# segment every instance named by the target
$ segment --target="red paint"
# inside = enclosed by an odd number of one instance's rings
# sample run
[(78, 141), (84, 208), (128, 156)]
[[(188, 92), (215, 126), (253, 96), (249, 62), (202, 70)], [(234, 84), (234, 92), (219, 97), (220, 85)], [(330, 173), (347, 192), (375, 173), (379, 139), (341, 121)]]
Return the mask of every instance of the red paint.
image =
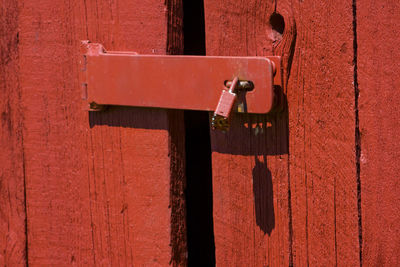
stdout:
[[(255, 89), (246, 93), (245, 100), (248, 113), (267, 113), (273, 108), (274, 100), (272, 61), (265, 57), (219, 57), (171, 56), (139, 55), (135, 53), (106, 52), (101, 45), (89, 43), (82, 64), (86, 95), (88, 103), (94, 103), (102, 105), (114, 105), (182, 109), (211, 111), (215, 109), (225, 81), (239, 75), (242, 80), (251, 80), (255, 85)], [(278, 58), (273, 59), (279, 63)]]
[(359, 117), (361, 154), (359, 159), (360, 163), (361, 198), (362, 226), (362, 260), (364, 266), (398, 266), (400, 262), (400, 188), (399, 178), (400, 168), (399, 162), (400, 154), (400, 144), (398, 140), (398, 134), (400, 130), (400, 109), (400, 81), (399, 77), (400, 69), (398, 62), (400, 58), (399, 41), (400, 5), (399, 1), (385, 0), (378, 3), (370, 1), (357, 2), (357, 40), (358, 48), (357, 59), (358, 63), (357, 68), (359, 87), (359, 103), (358, 107)]
[(0, 117), (0, 146), (1, 150), (0, 157), (0, 266), (22, 266), (26, 265), (26, 236), (25, 221), (26, 217), (25, 208), (24, 185), (24, 162), (22, 128), (22, 111), (20, 103), (21, 90), (20, 85), (20, 80), (18, 74), (19, 64), (18, 7), (17, 1), (4, 0), (0, 2)]
[(237, 96), (235, 91), (239, 80), (238, 77), (235, 77), (232, 82), (229, 89), (227, 90), (224, 89), (221, 94), (218, 104), (215, 110), (214, 115), (218, 115), (223, 117), (225, 118), (229, 118), (232, 109), (235, 103)]
[[(356, 170), (354, 144), (354, 127), (355, 123), (354, 106), (352, 32), (352, 1), (324, 1), (296, 3), (292, 1), (278, 1), (276, 5), (270, 2), (223, 0), (215, 1), (205, 0), (207, 51), (208, 55), (253, 56), (274, 53), (283, 57), (284, 77), (289, 113), (265, 116), (234, 116), (229, 134), (212, 132), (213, 163), (214, 221), (217, 265), (274, 266), (303, 266), (312, 265), (325, 266), (340, 265), (355, 266), (359, 265)], [(275, 11), (284, 16), (285, 30), (283, 36), (269, 24), (269, 18)]]
[(80, 40), (88, 39), (105, 44), (110, 49), (162, 54), (182, 48), (180, 34), (170, 35), (170, 29), (179, 27), (177, 23), (181, 17), (179, 1), (78, 1), (60, 1), (46, 0), (39, 3), (26, 1), (19, 6), (19, 74), (22, 97), (21, 101), (24, 120), (24, 146), (28, 228), (28, 253), (29, 265), (135, 265), (168, 264), (185, 265), (185, 245), (183, 192), (183, 147), (182, 114), (158, 110), (115, 108), (100, 114), (89, 114), (83, 109), (78, 66)]
[[(228, 134), (212, 130), (214, 215), (214, 225), (217, 266), (308, 266), (359, 266), (360, 256), (364, 266), (399, 265), (399, 210), (398, 161), (400, 148), (396, 140), (398, 129), (399, 84), (398, 49), (399, 37), (397, 28), (399, 3), (387, 0), (379, 5), (372, 1), (356, 5), (357, 23), (353, 24), (353, 0), (300, 2), (281, 0), (275, 4), (265, 1), (205, 0), (207, 54), (217, 56), (264, 56), (274, 54), (283, 57), (283, 90), (287, 97), (288, 111), (270, 115), (234, 114)], [(182, 52), (181, 1), (64, 1), (43, 0), (38, 4), (33, 1), (3, 1), (0, 8), (0, 145), (2, 149), (0, 156), (0, 265), (139, 265), (186, 265), (186, 246), (184, 188), (184, 145), (182, 112), (139, 108), (113, 107), (108, 111), (88, 114), (80, 97), (79, 70), (79, 41), (87, 39), (102, 43), (111, 50), (136, 51), (142, 54), (173, 54)], [(276, 11), (285, 17), (285, 34), (269, 24), (269, 17)], [(355, 59), (353, 43), (356, 32), (357, 54)], [(356, 146), (361, 144), (361, 154), (357, 155)], [(357, 126), (361, 133), (355, 140)]]
[[(284, 113), (273, 115), (258, 115), (236, 114), (232, 117), (229, 132), (211, 131), (213, 175), (213, 196), (214, 228), (217, 266), (288, 266), (289, 258), (288, 202), (287, 163), (287, 142), (286, 117)], [(272, 43), (266, 38), (268, 14), (272, 14), (274, 5), (255, 1), (223, 1), (205, 0), (206, 47), (207, 55), (214, 56), (264, 56), (273, 54)]]
[(325, 266), (338, 265), (359, 266), (357, 187), (354, 132), (355, 128), (354, 100), (353, 43), (352, 21), (353, 23), (352, 1), (320, 1), (313, 3), (306, 3), (293, 6), (297, 32), (296, 44), (288, 87), (289, 123), (289, 140), (292, 214), (293, 222), (293, 260), (296, 265), (303, 266), (307, 264)]

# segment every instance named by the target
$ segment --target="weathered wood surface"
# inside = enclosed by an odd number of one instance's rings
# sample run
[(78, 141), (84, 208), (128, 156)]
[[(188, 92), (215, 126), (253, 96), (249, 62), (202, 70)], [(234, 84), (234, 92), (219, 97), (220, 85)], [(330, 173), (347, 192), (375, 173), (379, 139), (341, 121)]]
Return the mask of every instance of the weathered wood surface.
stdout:
[(0, 266), (22, 266), (26, 265), (26, 234), (25, 221), (26, 217), (25, 208), (24, 183), (24, 167), (22, 124), (22, 112), (20, 104), (21, 96), (20, 80), (18, 75), (19, 45), (18, 20), (18, 5), (17, 1), (4, 0), (0, 2), (0, 121), (0, 223)]
[[(267, 266), (310, 265), (326, 266), (337, 265), (359, 266), (357, 190), (355, 147), (355, 130), (353, 56), (352, 1), (315, 1), (311, 2), (275, 1), (265, 1), (205, 0), (207, 55), (266, 55), (272, 53), (283, 56), (288, 112), (267, 116), (236, 116), (228, 134), (212, 132), (214, 216), (216, 255), (217, 265)], [(275, 19), (269, 20), (275, 11), (283, 16), (286, 24), (283, 37)]]
[[(229, 132), (225, 134), (215, 131), (211, 131), (213, 174), (214, 215), (214, 227), (216, 254), (216, 262), (218, 266), (271, 266), (288, 264), (290, 247), (289, 236), (289, 203), (288, 193), (289, 189), (287, 168), (288, 164), (288, 145), (287, 114), (283, 114), (268, 116), (260, 115), (249, 116), (245, 115), (233, 117), (232, 124)], [(269, 17), (274, 12), (274, 5), (269, 1), (249, 1), (245, 2), (235, 1), (209, 1), (205, 0), (206, 46), (207, 55), (224, 55), (239, 56), (270, 55), (273, 50), (273, 41), (269, 37), (271, 30), (268, 23)]]
[(351, 1), (319, 1), (317, 2), (303, 2), (293, 6), (297, 29), (297, 37), (296, 46), (288, 89), (290, 143), (289, 147), (290, 159), (289, 169), (291, 180), (291, 197), (293, 220), (293, 263), (298, 266), (310, 265), (325, 266), (339, 265), (344, 266), (359, 266), (357, 191), (355, 152), (355, 115), (353, 49), (353, 14)]
[[(128, 50), (151, 54), (175, 53), (181, 51), (181, 1), (44, 1), (19, 1), (18, 8), (14, 15), (18, 18), (19, 40), (19, 73), (24, 124), (23, 136), (25, 161), (28, 243), (28, 263), (33, 266), (60, 265), (158, 265), (185, 265), (185, 237), (183, 195), (183, 159), (184, 155), (183, 130), (183, 114), (179, 112), (125, 108), (112, 108), (106, 112), (89, 114), (83, 110), (78, 66), (80, 40), (89, 40), (102, 43), (108, 50)], [(15, 164), (22, 164), (18, 150), (15, 155)], [(23, 231), (17, 231), (21, 237), (17, 245), (23, 240)]]
[[(330, 1), (271, 1), (205, 0), (207, 55), (282, 55), (285, 74), (284, 89), (288, 109), (282, 113), (269, 115), (235, 116), (229, 134), (211, 131), (213, 158), (214, 227), (217, 265), (222, 266), (359, 266), (397, 266), (400, 261), (398, 158), (400, 148), (397, 141), (399, 94), (399, 50), (399, 4), (392, 0), (363, 2), (354, 0)], [(0, 10), (0, 147), (0, 265), (14, 266), (79, 265), (186, 265), (186, 235), (185, 230), (183, 117), (182, 112), (131, 108), (113, 108), (103, 113), (88, 113), (83, 110), (79, 80), (79, 41), (87, 39), (102, 43), (108, 50), (124, 50), (160, 54), (182, 52), (182, 1), (91, 1), (3, 1)], [(274, 12), (281, 14), (285, 21), (285, 32), (281, 35), (277, 18), (270, 19)]]
[(357, 1), (356, 5), (357, 23), (357, 53), (358, 103), (359, 125), (360, 134), (358, 140), (360, 147), (358, 158), (360, 165), (361, 196), (362, 230), (362, 261), (364, 266), (399, 266), (400, 262), (400, 186), (399, 179), (400, 167), (399, 163), (400, 151), (399, 133), (400, 129), (400, 80), (399, 76), (400, 66), (398, 62), (400, 58), (399, 44), (400, 40), (400, 2), (395, 0), (373, 1)]

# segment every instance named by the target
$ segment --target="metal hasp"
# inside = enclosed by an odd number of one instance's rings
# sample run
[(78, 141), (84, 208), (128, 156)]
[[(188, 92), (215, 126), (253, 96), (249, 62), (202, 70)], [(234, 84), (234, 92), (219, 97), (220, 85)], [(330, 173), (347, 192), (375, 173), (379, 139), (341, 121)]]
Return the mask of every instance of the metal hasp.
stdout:
[(252, 113), (268, 113), (280, 102), (278, 93), (274, 90), (274, 86), (281, 86), (281, 70), (280, 57), (230, 57), (196, 56), (142, 55), (132, 52), (105, 51), (102, 45), (86, 41), (82, 42), (83, 53), (81, 78), (83, 89), (83, 97), (88, 103), (91, 110), (100, 110), (100, 107), (110, 105), (194, 110), (212, 111), (216, 109), (222, 91), (235, 77), (239, 78), (239, 89), (241, 85), (245, 90), (240, 90), (233, 111)]

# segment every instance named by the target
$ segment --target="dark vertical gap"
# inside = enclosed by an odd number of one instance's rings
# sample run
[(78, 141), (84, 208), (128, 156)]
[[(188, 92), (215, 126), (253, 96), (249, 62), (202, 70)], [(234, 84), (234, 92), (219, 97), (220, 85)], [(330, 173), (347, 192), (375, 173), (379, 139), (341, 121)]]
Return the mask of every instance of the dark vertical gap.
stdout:
[(353, 0), (353, 47), (354, 57), (353, 61), (354, 67), (354, 82), (355, 104), (355, 135), (356, 167), (357, 193), (358, 220), (359, 240), (359, 254), (360, 266), (362, 266), (362, 242), (363, 244), (362, 235), (362, 221), (361, 188), (360, 167), (361, 145), (360, 133), (359, 124), (359, 95), (358, 72), (358, 67), (357, 56), (358, 52), (357, 33), (357, 9), (356, 0)]
[(184, 55), (205, 55), (206, 51), (205, 38), (205, 28), (204, 9), (204, 5), (203, 0), (183, 0), (183, 5), (184, 13), (183, 17), (184, 49)]
[[(186, 171), (187, 182), (186, 186), (187, 228), (188, 266), (215, 266), (215, 249), (213, 225), (213, 205), (212, 182), (211, 143), (210, 137), (209, 116), (208, 112), (198, 111), (184, 111), (185, 131)], [(203, 0), (183, 0), (184, 16), (183, 26), (184, 38), (184, 55), (205, 55), (205, 33), (204, 10)]]
[(193, 111), (185, 111), (186, 162), (186, 175), (187, 179), (186, 192), (187, 218), (187, 235), (188, 257), (188, 266), (215, 266), (215, 249), (213, 225), (213, 206), (212, 183), (211, 156), (211, 150), (209, 130), (209, 117), (207, 112)]

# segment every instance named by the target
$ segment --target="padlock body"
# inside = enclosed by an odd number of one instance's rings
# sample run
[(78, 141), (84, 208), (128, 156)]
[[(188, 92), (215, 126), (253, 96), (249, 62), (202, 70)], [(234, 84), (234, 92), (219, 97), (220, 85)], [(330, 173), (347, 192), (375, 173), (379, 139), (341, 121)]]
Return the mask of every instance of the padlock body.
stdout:
[(229, 117), (236, 100), (237, 96), (236, 94), (226, 90), (223, 90), (216, 109), (214, 114), (227, 118)]

